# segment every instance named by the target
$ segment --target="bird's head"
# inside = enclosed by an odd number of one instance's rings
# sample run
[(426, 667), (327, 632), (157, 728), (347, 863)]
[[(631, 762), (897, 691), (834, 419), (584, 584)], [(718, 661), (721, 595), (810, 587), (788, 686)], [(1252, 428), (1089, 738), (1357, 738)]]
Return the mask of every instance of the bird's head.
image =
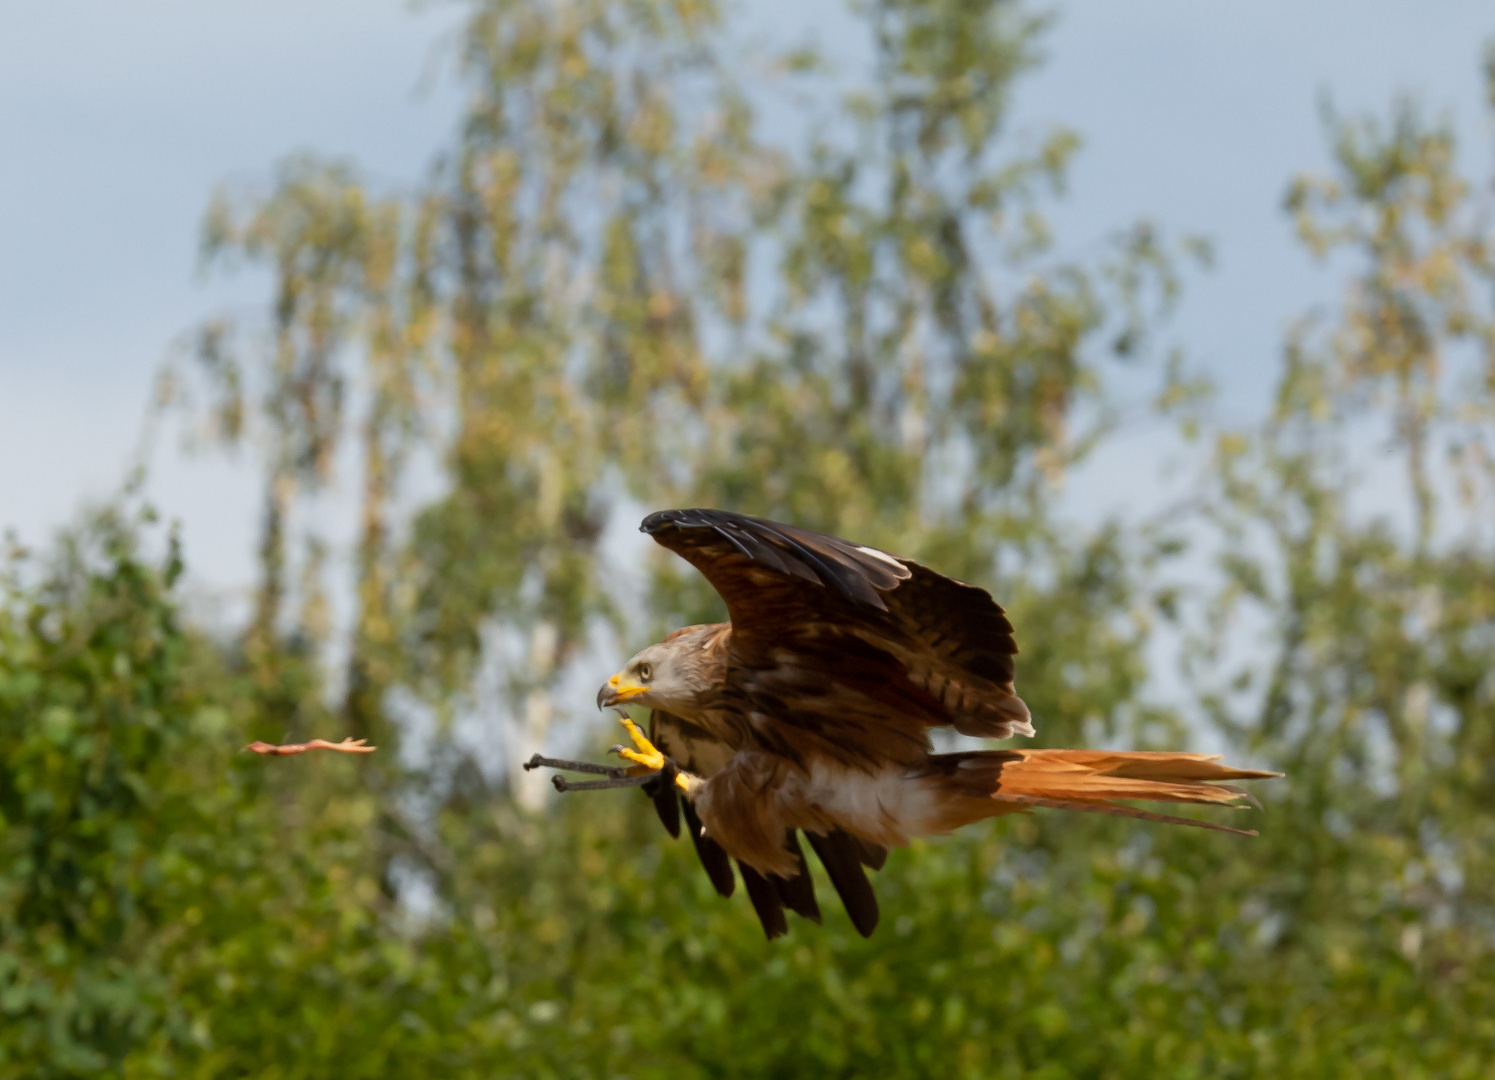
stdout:
[(694, 705), (711, 686), (695, 632), (675, 633), (662, 642), (649, 646), (635, 655), (600, 688), (597, 698), (599, 709), (631, 703), (688, 716), (695, 712)]

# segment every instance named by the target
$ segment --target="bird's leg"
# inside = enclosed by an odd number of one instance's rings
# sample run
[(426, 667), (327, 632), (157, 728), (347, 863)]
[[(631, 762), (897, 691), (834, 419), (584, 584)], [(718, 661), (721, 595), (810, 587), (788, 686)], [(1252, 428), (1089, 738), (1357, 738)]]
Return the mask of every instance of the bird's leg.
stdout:
[(636, 724), (625, 714), (620, 714), (620, 722), (629, 733), (636, 749), (631, 749), (621, 746), (616, 746), (611, 749), (620, 756), (641, 766), (651, 772), (657, 772), (665, 768), (666, 758), (650, 741)]
[[(634, 747), (614, 746), (611, 750), (633, 764), (623, 768), (567, 759), (548, 758), (536, 753), (522, 766), (527, 771), (541, 766), (602, 776), (606, 779), (594, 781), (572, 781), (557, 775), (551, 781), (559, 792), (595, 790), (643, 786), (672, 764), (651, 742), (630, 718), (621, 714), (621, 721), (630, 734)], [(687, 794), (692, 793), (703, 780), (672, 767), (674, 783)], [(266, 748), (262, 753), (276, 752), (276, 748)], [(278, 752), (301, 752), (293, 749)]]
[[(620, 712), (620, 722), (628, 731), (636, 749), (630, 749), (621, 745), (612, 747), (612, 751), (627, 760), (634, 762), (635, 766), (629, 770), (630, 775), (647, 777), (664, 769), (669, 761), (661, 751), (657, 749), (638, 726), (625, 714)], [(680, 770), (677, 765), (675, 769), (674, 783), (683, 792), (689, 795), (703, 782), (701, 778)]]

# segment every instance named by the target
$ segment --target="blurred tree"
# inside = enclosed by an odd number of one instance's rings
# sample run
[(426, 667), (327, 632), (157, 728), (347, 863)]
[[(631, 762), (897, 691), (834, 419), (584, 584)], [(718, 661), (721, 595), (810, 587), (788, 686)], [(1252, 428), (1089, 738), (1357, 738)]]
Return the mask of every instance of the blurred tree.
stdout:
[[(466, 692), (484, 652), (509, 656), (503, 696), (524, 705), (513, 759), (537, 749), (555, 709), (550, 692), (602, 613), (628, 633), (599, 544), (613, 513), (645, 504), (703, 501), (791, 517), (927, 556), (976, 581), (992, 582), (999, 551), (1012, 555), (1009, 584), (1070, 557), (1042, 510), (1048, 485), (1092, 445), (1100, 427), (1076, 434), (1082, 405), (1100, 406), (1098, 360), (1112, 292), (1115, 352), (1137, 353), (1152, 321), (1143, 299), (1171, 303), (1178, 280), (1150, 227), (1119, 235), (1114, 260), (1095, 269), (1053, 259), (1039, 196), (1060, 189), (1077, 138), (1062, 130), (1013, 155), (998, 146), (1011, 81), (1034, 61), (1032, 41), (1042, 24), (1011, 4), (879, 3), (863, 10), (873, 63), (871, 87), (840, 100), (812, 54), (796, 52), (778, 66), (830, 106), (807, 147), (772, 145), (760, 137), (737, 57), (722, 55), (726, 23), (711, 4), (477, 4), (461, 51), (471, 104), (457, 146), (441, 159), (431, 189), (406, 211), (368, 195), (347, 169), (294, 160), (271, 195), (239, 204), (220, 198), (207, 222), (206, 251), (271, 264), (278, 280), (270, 346), (258, 364), (227, 358), (221, 324), (207, 327), (199, 357), (225, 437), (242, 438), (249, 413), (262, 413), (268, 478), (260, 592), (249, 652), (280, 630), (290, 500), (324, 483), (340, 436), (346, 386), (369, 385), (362, 462), (366, 496), (346, 712), (357, 735), (393, 735), (373, 722), (385, 691), (401, 680), (443, 703)], [(401, 566), (414, 602), (397, 613), (390, 597), (390, 493), (416, 421), (418, 373), (429, 356), (442, 370), (425, 433), (440, 440), (449, 492), (419, 513)], [(696, 614), (708, 594), (677, 600), (669, 577), (657, 603)], [(245, 387), (264, 384), (258, 410), (245, 408)], [(347, 374), (356, 338), (368, 371)]]
[(196, 757), (190, 695), (178, 687), (183, 664), (181, 635), (162, 595), (179, 568), (174, 549), (164, 575), (135, 561), (124, 524), (106, 517), (99, 532), (104, 552), (65, 542), (51, 573), (35, 589), (22, 590), (20, 552), (10, 552), (0, 611), (0, 884), (0, 996), (6, 1016), (0, 1070), (15, 1077), (46, 1061), (61, 1075), (102, 1071), (119, 1063), (154, 1024), (171, 1013), (169, 982), (150, 961), (167, 897), (180, 886), (191, 839), (179, 845), (173, 833), (182, 821), (199, 821), (214, 793), (185, 783), (171, 760), (177, 755)]
[[(454, 430), (444, 452), (450, 492), (418, 515), (410, 545), (419, 591), (411, 642), (418, 681), (441, 698), (466, 690), (479, 657), (517, 640), (500, 686), (504, 697), (524, 705), (509, 751), (514, 764), (541, 748), (554, 711), (553, 686), (585, 640), (591, 620), (614, 602), (603, 586), (599, 544), (626, 477), (661, 473), (673, 425), (691, 422), (709, 391), (700, 337), (703, 308), (731, 288), (736, 269), (719, 253), (732, 244), (732, 218), (745, 186), (772, 184), (775, 163), (749, 143), (747, 109), (713, 52), (721, 17), (713, 4), (674, 2), (615, 4), (585, 0), (561, 5), (495, 4), (475, 5), (462, 57), (471, 103), (459, 143), (438, 178), (447, 279), (448, 382)], [(513, 774), (532, 805), (545, 794), (544, 779)]]
[[(1377, 1023), (1347, 1022), (1338, 1036), (1357, 1073), (1401, 1073), (1419, 1062), (1425, 1075), (1476, 1075), (1495, 1062), (1495, 1026), (1468, 1019), (1490, 1015), (1495, 915), (1490, 856), (1495, 838), (1491, 661), (1495, 627), (1489, 440), (1495, 429), (1495, 321), (1487, 195), (1457, 172), (1453, 133), (1402, 101), (1389, 124), (1328, 116), (1336, 173), (1295, 180), (1286, 201), (1308, 250), (1351, 270), (1343, 301), (1329, 320), (1307, 320), (1291, 334), (1274, 413), (1259, 432), (1221, 435), (1214, 520), (1222, 527), (1222, 584), (1192, 662), (1215, 720), (1231, 740), (1275, 762), (1293, 778), (1274, 812), (1292, 823), (1266, 837), (1272, 872), (1254, 885), (1253, 912), (1274, 942), (1289, 1007), (1322, 1022), (1320, 979), (1354, 990), (1357, 1010), (1394, 1005), (1420, 1044), (1395, 1056)], [(1232, 648), (1245, 628), (1265, 629), (1264, 650)]]
[[(416, 432), (432, 322), (430, 213), (423, 204), (408, 211), (396, 201), (371, 198), (349, 167), (298, 157), (284, 164), (273, 195), (219, 193), (204, 224), (203, 253), (208, 264), (265, 263), (274, 269), (275, 293), (266, 341), (247, 340), (246, 329), (231, 320), (213, 320), (198, 330), (190, 367), (175, 366), (163, 373), (160, 398), (166, 405), (185, 405), (198, 416), (203, 440), (233, 449), (246, 441), (256, 444), (264, 464), (265, 504), (259, 547), (260, 578), (243, 650), (280, 726), (275, 739), (316, 693), (318, 650), (327, 637), (322, 538), (308, 532), (299, 613), (287, 612), (293, 516), (298, 498), (318, 493), (331, 479), (346, 432), (345, 402), (351, 387), (361, 393), (360, 456), (362, 493), (356, 564), (358, 611), (351, 637), (345, 695), (349, 727), (363, 737), (388, 744), (395, 734), (382, 718), (382, 695), (395, 679), (391, 502)], [(350, 372), (349, 345), (358, 342), (357, 371)]]
[[(561, 679), (605, 623), (627, 637), (712, 612), (712, 598), (686, 574), (609, 566), (605, 534), (638, 504), (707, 502), (786, 517), (882, 543), (994, 588), (1021, 626), (1021, 684), (1047, 740), (1071, 742), (1099, 729), (1143, 740), (1184, 726), (1142, 695), (1146, 627), (1175, 609), (1165, 546), (1115, 524), (1084, 533), (1052, 516), (1053, 482), (1106, 437), (1104, 356), (1141, 354), (1179, 288), (1174, 256), (1149, 228), (1127, 229), (1090, 265), (1058, 257), (1042, 216), (1077, 142), (1063, 131), (1015, 148), (1003, 128), (1011, 84), (1034, 60), (1041, 23), (1005, 0), (882, 0), (857, 6), (871, 75), (853, 92), (810, 51), (768, 59), (777, 82), (755, 77), (724, 13), (700, 0), (473, 2), (460, 53), (471, 108), (421, 191), (374, 196), (350, 167), (296, 159), (269, 192), (216, 202), (205, 233), (210, 258), (268, 266), (276, 289), (265, 325), (211, 323), (165, 388), (222, 440), (256, 441), (266, 482), (258, 603), (241, 646), (223, 651), (183, 626), (170, 590), (177, 564), (153, 568), (118, 515), (69, 542), (42, 582), (11, 572), (0, 611), (0, 1076), (467, 1076), (1488, 1076), (1493, 1058), (1491, 683), (1495, 620), (1487, 474), (1493, 326), (1482, 194), (1457, 172), (1452, 136), (1404, 108), (1389, 127), (1332, 121), (1336, 175), (1295, 183), (1288, 203), (1310, 248), (1353, 274), (1343, 305), (1292, 336), (1276, 412), (1261, 430), (1221, 433), (1209, 488), (1168, 534), (1218, 529), (1219, 591), (1194, 584), (1201, 624), (1188, 658), (1217, 737), (1290, 772), (1254, 843), (1041, 814), (896, 853), (878, 881), (888, 918), (863, 942), (836, 911), (767, 948), (745, 905), (722, 903), (636, 797), (525, 813), (444, 735), (424, 770), (389, 752), (374, 762), (232, 759), (243, 740), (342, 722), (392, 746), (391, 690), (413, 690), (446, 717), (471, 704), (483, 662), (503, 661), (502, 698), (523, 703), (511, 757), (543, 739)], [(309, 506), (343, 457), (356, 458), (362, 490), (348, 674), (336, 708), (326, 706), (317, 655), (327, 633)], [(427, 506), (400, 502), (406, 463), (422, 451), (437, 458), (447, 487)], [(1361, 496), (1389, 487), (1372, 439), (1388, 436), (1408, 502), (1380, 516)], [(802, 127), (769, 139), (757, 118), (779, 87)], [(1170, 364), (1165, 402), (1188, 392)]]

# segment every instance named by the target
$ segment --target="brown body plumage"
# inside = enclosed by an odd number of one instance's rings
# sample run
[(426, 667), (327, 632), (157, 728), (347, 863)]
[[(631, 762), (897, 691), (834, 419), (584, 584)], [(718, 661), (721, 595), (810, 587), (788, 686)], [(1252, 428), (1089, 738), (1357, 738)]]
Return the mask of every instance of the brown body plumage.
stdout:
[[(1244, 794), (1218, 782), (1275, 775), (1229, 768), (1207, 755), (1073, 750), (990, 750), (935, 754), (928, 736), (938, 726), (989, 739), (1034, 734), (1027, 708), (1015, 692), (1013, 626), (989, 594), (908, 560), (813, 532), (716, 510), (664, 511), (646, 518), (641, 529), (697, 567), (725, 599), (731, 622), (686, 628), (641, 652), (600, 691), (599, 705), (635, 703), (653, 708), (650, 739), (668, 759), (666, 779), (677, 769), (689, 775), (683, 811), (704, 866), (719, 891), (731, 894), (733, 858), (770, 938), (785, 930), (783, 908), (819, 919), (798, 832), (806, 833), (862, 934), (871, 934), (878, 912), (863, 867), (881, 867), (887, 848), (994, 816), (1046, 806), (1111, 813), (1216, 828), (1224, 826), (1139, 811), (1117, 799), (1235, 805)], [(678, 829), (677, 786), (660, 781), (651, 793), (667, 827)]]

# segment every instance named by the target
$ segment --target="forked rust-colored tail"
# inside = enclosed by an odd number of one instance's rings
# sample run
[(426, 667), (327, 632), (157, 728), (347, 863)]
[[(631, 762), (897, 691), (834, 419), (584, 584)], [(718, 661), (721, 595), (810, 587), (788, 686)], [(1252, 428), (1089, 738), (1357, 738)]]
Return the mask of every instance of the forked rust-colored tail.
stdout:
[[(1226, 781), (1264, 779), (1282, 775), (1274, 772), (1240, 769), (1220, 764), (1218, 755), (1172, 752), (1042, 749), (967, 752), (937, 755), (931, 759), (932, 775), (939, 777), (941, 790), (954, 797), (946, 805), (951, 818), (950, 828), (986, 817), (1037, 806), (1107, 814), (1254, 836), (1256, 832), (1205, 821), (1150, 812), (1126, 805), (1127, 801), (1188, 803), (1237, 807), (1255, 801), (1249, 793)], [(991, 801), (984, 804), (972, 804), (972, 797)]]

